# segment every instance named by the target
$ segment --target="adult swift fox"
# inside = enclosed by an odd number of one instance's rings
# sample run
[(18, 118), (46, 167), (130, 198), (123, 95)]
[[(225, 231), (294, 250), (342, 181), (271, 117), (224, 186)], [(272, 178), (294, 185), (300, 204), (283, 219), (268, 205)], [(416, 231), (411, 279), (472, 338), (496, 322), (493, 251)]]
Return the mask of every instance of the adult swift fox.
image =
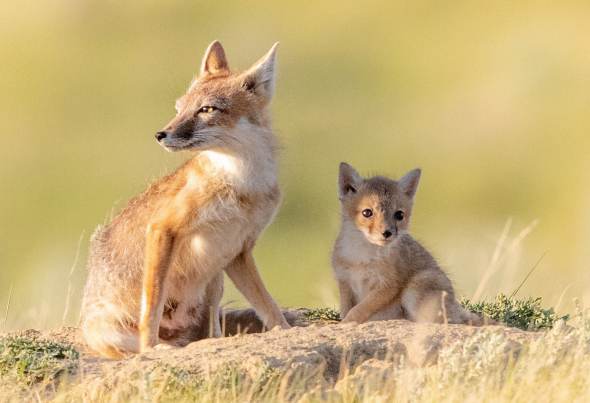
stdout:
[(408, 234), (409, 221), (421, 173), (420, 169), (413, 170), (397, 181), (378, 176), (363, 180), (353, 167), (343, 162), (339, 171), (339, 197), (342, 209), (341, 215), (342, 219), (341, 231), (336, 241), (332, 258), (332, 264), (339, 286), (341, 301), (340, 308), (344, 323), (351, 322), (363, 323), (370, 320), (403, 319), (419, 322), (443, 322), (465, 324), (484, 325), (483, 319), (464, 310), (456, 300), (451, 282), (432, 256)]
[(223, 290), (223, 270), (227, 273), (238, 289), (253, 306), (267, 328), (290, 328), (281, 311), (264, 286), (254, 262), (252, 250), (260, 233), (273, 219), (279, 206), (280, 192), (277, 182), (277, 144), (272, 132), (268, 108), (274, 89), (275, 59), (277, 44), (249, 70), (238, 74), (230, 72), (223, 47), (216, 40), (207, 49), (199, 75), (192, 82), (186, 94), (176, 101), (177, 116), (155, 138), (168, 151), (190, 150), (195, 154), (172, 174), (157, 181), (136, 197), (106, 226), (99, 226), (92, 237), (88, 264), (89, 274), (82, 301), (81, 326), (89, 346), (107, 357), (120, 357), (127, 353), (142, 352), (154, 347), (182, 346), (208, 335), (220, 338), (219, 305)]

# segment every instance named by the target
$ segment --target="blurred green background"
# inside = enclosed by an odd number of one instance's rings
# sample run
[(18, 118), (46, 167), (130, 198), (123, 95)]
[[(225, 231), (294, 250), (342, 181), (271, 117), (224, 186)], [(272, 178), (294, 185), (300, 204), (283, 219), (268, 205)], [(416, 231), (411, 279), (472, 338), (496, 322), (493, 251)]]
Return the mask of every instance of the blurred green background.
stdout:
[[(281, 305), (315, 307), (338, 305), (338, 296), (330, 265), (330, 252), (339, 228), (339, 206), (336, 187), (338, 163), (346, 160), (365, 175), (382, 174), (397, 177), (418, 166), (424, 169), (412, 221), (412, 233), (434, 254), (450, 274), (459, 293), (471, 298), (489, 269), (491, 274), (480, 291), (482, 297), (512, 292), (546, 252), (538, 266), (517, 294), (539, 296), (563, 312), (572, 310), (573, 296), (590, 303), (590, 3), (586, 1), (539, 2), (393, 1), (204, 2), (179, 0), (167, 1), (24, 0), (0, 3), (0, 325), (9, 329), (75, 325), (86, 275), (85, 262), (91, 233), (151, 181), (171, 171), (189, 154), (168, 154), (153, 137), (174, 115), (174, 100), (185, 92), (210, 41), (221, 40), (233, 69), (246, 69), (279, 41), (278, 78), (272, 107), (275, 129), (282, 142), (281, 182), (285, 197), (279, 214), (260, 239), (255, 256), (269, 290)], [(228, 280), (224, 300), (234, 307), (246, 304)], [(522, 240), (518, 235), (538, 218), (539, 224)], [(11, 285), (12, 293), (7, 323), (2, 323)]]

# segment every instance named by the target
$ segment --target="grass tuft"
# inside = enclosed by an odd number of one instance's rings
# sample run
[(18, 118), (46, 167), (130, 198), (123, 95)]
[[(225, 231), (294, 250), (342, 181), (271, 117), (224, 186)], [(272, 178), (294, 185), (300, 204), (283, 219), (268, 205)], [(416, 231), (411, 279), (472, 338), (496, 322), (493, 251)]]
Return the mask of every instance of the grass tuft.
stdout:
[(341, 321), (341, 316), (339, 311), (333, 308), (319, 308), (317, 309), (313, 309), (308, 312), (304, 312), (303, 315), (307, 317), (311, 322), (316, 323), (320, 322), (323, 323), (332, 323)]
[(483, 301), (475, 303), (462, 297), (461, 305), (467, 310), (480, 316), (488, 317), (504, 324), (510, 327), (514, 327), (529, 331), (534, 331), (551, 329), (558, 320), (568, 321), (570, 315), (561, 316), (557, 316), (552, 308), (544, 309), (541, 306), (541, 298), (532, 298), (532, 297), (520, 299), (509, 297), (503, 294), (499, 294), (492, 302), (487, 302)]
[(65, 372), (74, 373), (78, 365), (79, 353), (71, 346), (64, 346), (53, 342), (22, 337), (0, 337), (0, 378), (3, 382), (8, 381), (20, 384), (30, 385), (39, 381), (56, 379), (59, 375)]
[[(493, 302), (482, 301), (475, 303), (463, 298), (460, 304), (467, 310), (480, 316), (484, 316), (493, 319), (510, 327), (514, 327), (529, 331), (534, 331), (551, 329), (557, 321), (561, 319), (565, 321), (569, 320), (569, 315), (561, 316), (556, 315), (553, 308), (545, 309), (541, 308), (541, 298), (520, 298), (508, 297), (502, 293), (495, 297)], [(340, 322), (342, 319), (339, 311), (333, 308), (319, 308), (302, 313), (313, 323), (327, 323), (325, 324)]]

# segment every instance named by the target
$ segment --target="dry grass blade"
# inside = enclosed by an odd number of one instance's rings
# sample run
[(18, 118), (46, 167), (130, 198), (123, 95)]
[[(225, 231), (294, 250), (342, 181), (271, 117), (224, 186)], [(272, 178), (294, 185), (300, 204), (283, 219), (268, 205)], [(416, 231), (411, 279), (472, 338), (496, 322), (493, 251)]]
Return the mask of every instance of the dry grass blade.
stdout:
[(473, 300), (478, 300), (481, 296), (491, 276), (496, 269), (499, 258), (505, 241), (512, 223), (512, 216), (507, 221), (503, 231), (497, 244), (493, 255), (489, 265), (473, 296)]
[(4, 321), (4, 331), (6, 330), (7, 318), (9, 310), (10, 302), (11, 298), (12, 290), (13, 285), (11, 284), (8, 300), (7, 305)]
[(509, 218), (496, 247), (492, 258), (488, 267), (473, 296), (473, 300), (479, 300), (482, 296), (485, 289), (492, 275), (498, 270), (500, 266), (505, 260), (518, 246), (522, 241), (538, 224), (538, 220), (535, 220), (520, 232), (518, 236), (512, 241), (506, 250), (506, 253), (502, 257), (502, 251), (508, 235), (508, 233), (512, 223), (512, 218)]
[(510, 298), (514, 297), (519, 290), (539, 264), (548, 252), (547, 250), (541, 257), (538, 261), (529, 272), (522, 282), (520, 284), (510, 296), (509, 298)]
[(65, 308), (64, 313), (62, 319), (62, 326), (65, 326), (66, 317), (69, 310), (69, 306), (72, 289), (71, 277), (72, 277), (74, 271), (78, 261), (80, 250), (81, 243), (84, 235), (85, 231), (83, 231), (79, 239), (77, 246), (77, 250), (74, 262), (70, 271), (68, 278), (68, 288), (67, 292)]

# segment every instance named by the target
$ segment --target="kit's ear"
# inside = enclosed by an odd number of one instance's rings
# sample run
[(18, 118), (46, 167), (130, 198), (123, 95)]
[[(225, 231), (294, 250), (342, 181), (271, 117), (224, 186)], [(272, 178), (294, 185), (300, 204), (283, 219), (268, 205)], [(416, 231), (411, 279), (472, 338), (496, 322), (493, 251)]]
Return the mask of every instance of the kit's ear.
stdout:
[(348, 195), (356, 193), (357, 190), (362, 181), (361, 177), (355, 169), (350, 165), (342, 161), (339, 168), (338, 187), (339, 185), (339, 199), (341, 200)]
[(406, 174), (399, 180), (399, 184), (402, 189), (407, 196), (413, 200), (416, 194), (421, 174), (421, 169), (414, 169)]

